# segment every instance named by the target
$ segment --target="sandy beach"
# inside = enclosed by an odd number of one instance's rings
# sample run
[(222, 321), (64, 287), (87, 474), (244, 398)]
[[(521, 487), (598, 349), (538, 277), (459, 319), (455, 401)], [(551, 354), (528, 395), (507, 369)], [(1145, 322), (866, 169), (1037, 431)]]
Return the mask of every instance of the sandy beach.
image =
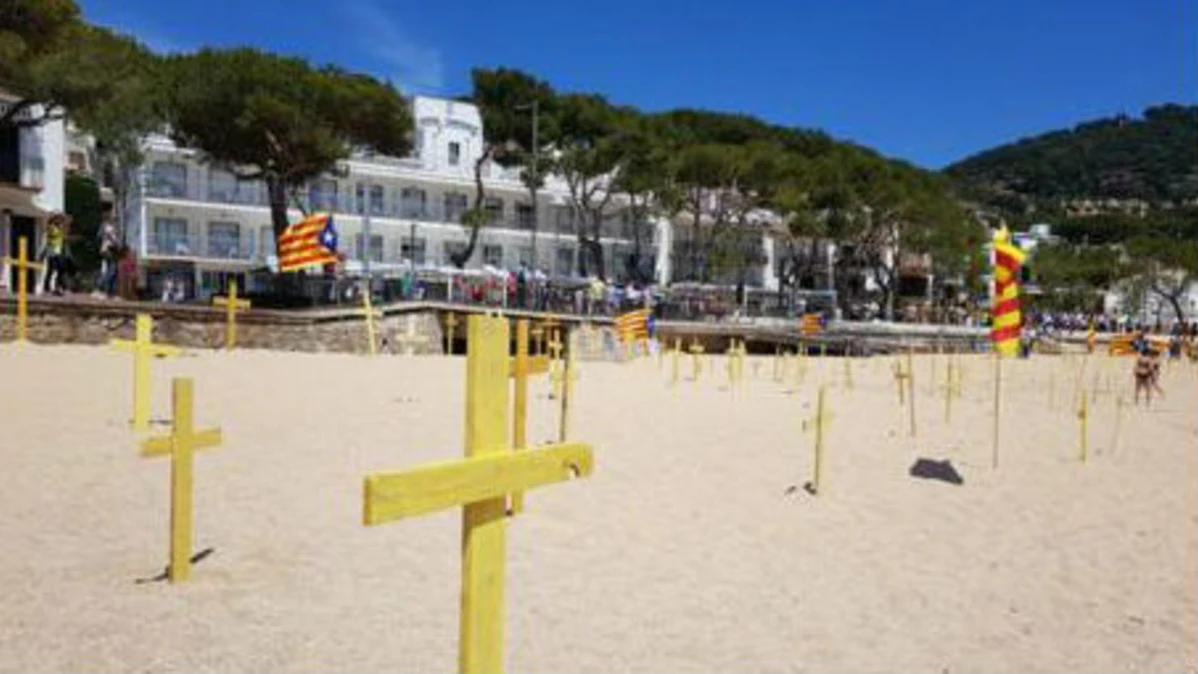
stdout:
[[(1092, 359), (1080, 378), (1081, 357), (1006, 362), (1000, 466), (991, 468), (992, 363), (984, 357), (967, 357), (962, 392), (945, 421), (943, 386), (945, 360), (915, 358), (917, 434), (912, 438), (892, 380), (892, 358), (854, 360), (852, 390), (846, 390), (841, 359), (810, 360), (803, 384), (774, 381), (769, 357), (750, 358), (743, 388), (727, 391), (722, 368), (696, 382), (669, 383), (669, 362), (581, 363), (571, 437), (595, 445), (596, 470), (591, 477), (530, 492), (525, 513), (509, 521), (507, 663), (512, 672), (1134, 672), (1193, 671), (1198, 652), (1198, 367), (1176, 364), (1163, 373), (1167, 398), (1146, 409), (1126, 402), (1116, 423), (1117, 397), (1130, 395), (1130, 360)], [(0, 345), (0, 475), (0, 672), (182, 672), (446, 672), (457, 670), (460, 514), (457, 510), (369, 528), (361, 524), (362, 479), (368, 473), (461, 456), (465, 358), (199, 352), (154, 363), (154, 417), (167, 418), (171, 376), (195, 377), (198, 424), (223, 428), (225, 444), (195, 457), (196, 551), (212, 548), (186, 585), (149, 582), (167, 563), (169, 461), (143, 459), (128, 424), (131, 379), (129, 357), (101, 347)], [(816, 497), (801, 488), (812, 472), (810, 417), (819, 381), (825, 382), (829, 414), (823, 491)], [(534, 383), (530, 438), (542, 443), (556, 436), (556, 408), (543, 377)], [(914, 478), (907, 472), (918, 457), (951, 460), (965, 484)], [(1081, 464), (1074, 392), (1091, 395), (1088, 460)]]

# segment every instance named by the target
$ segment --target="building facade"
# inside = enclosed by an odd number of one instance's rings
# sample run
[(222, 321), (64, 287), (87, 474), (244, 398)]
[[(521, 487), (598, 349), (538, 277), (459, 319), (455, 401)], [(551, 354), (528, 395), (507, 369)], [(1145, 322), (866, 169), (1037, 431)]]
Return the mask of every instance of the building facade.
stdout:
[[(31, 106), (17, 115), (12, 125), (0, 126), (0, 288), (10, 290), (16, 287), (16, 270), (3, 258), (16, 257), (20, 238), (26, 238), (29, 258), (34, 258), (43, 247), (46, 221), (50, 214), (63, 211), (66, 149), (66, 125), (60, 118), (35, 124), (27, 123), (43, 117), (42, 106)], [(18, 99), (0, 90), (0, 115), (6, 112)], [(43, 272), (31, 273), (31, 290), (38, 291)]]
[[(306, 212), (332, 212), (349, 274), (400, 275), (412, 269), (449, 269), (450, 256), (466, 247), (470, 230), (460, 222), (474, 200), (474, 165), (483, 150), (483, 132), (477, 108), (471, 104), (429, 97), (414, 97), (415, 145), (412, 156), (402, 158), (358, 155), (343, 162), (339, 174), (322, 177), (297, 194), (288, 220), (297, 221)], [(220, 287), (226, 275), (276, 267), (274, 240), (265, 186), (259, 182), (238, 180), (232, 172), (209, 163), (195, 150), (179, 147), (162, 135), (145, 139), (145, 160), (131, 180), (123, 214), (126, 238), (146, 269), (152, 292), (165, 274), (184, 280), (189, 296), (205, 298)], [(550, 175), (534, 202), (518, 171), (492, 164), (484, 167), (485, 211), (489, 218), (466, 269), (514, 270), (525, 264), (553, 277), (571, 277), (579, 272), (576, 221), (566, 184), (559, 178)], [(623, 209), (615, 205), (602, 225), (602, 240), (607, 278), (627, 278), (635, 229)], [(647, 257), (658, 282), (668, 281), (669, 223), (655, 222), (642, 225), (652, 238), (642, 242), (642, 258)], [(536, 256), (533, 260), (535, 224)]]

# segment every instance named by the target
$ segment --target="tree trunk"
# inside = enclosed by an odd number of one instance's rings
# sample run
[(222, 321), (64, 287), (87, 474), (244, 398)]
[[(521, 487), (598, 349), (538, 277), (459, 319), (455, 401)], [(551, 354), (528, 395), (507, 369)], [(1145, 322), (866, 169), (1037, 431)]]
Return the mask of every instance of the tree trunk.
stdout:
[(475, 194), (471, 213), (467, 214), (467, 224), (469, 235), (466, 248), (459, 253), (450, 254), (450, 263), (461, 270), (473, 254), (477, 244), (481, 228), (484, 222), (482, 206), (485, 199), (485, 189), (482, 176), (482, 169), (491, 154), (490, 150), (486, 150), (475, 162), (474, 169)]
[(289, 225), (287, 213), (288, 208), (287, 195), (287, 187), (281, 178), (274, 176), (268, 176), (264, 179), (267, 187), (272, 226), (275, 239), (276, 247), (280, 236)]

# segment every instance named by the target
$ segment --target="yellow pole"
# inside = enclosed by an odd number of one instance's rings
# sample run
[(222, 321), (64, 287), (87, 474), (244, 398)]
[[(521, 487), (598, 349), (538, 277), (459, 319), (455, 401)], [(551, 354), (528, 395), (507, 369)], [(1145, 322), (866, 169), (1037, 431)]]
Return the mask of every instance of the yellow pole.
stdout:
[(564, 443), (568, 435), (570, 416), (570, 402), (573, 390), (574, 360), (574, 354), (567, 341), (564, 362), (561, 364), (564, 380), (561, 391), (561, 401), (559, 435), (559, 442)]
[(369, 284), (367, 284), (363, 294), (364, 312), (366, 320), (368, 343), (368, 351), (371, 356), (377, 356), (377, 344), (375, 324), (375, 315), (371, 301)]
[(30, 269), (40, 269), (43, 265), (36, 263), (30, 263), (28, 255), (28, 243), (27, 238), (22, 236), (18, 240), (18, 256), (16, 262), (18, 280), (17, 285), (17, 313), (16, 342), (27, 342), (28, 310), (28, 273)]
[(150, 392), (151, 388), (151, 354), (147, 347), (152, 340), (152, 317), (147, 314), (138, 314), (135, 319), (135, 341), (136, 345), (133, 357), (134, 364), (133, 417), (133, 427), (135, 431), (145, 431), (149, 429), (151, 412)]
[[(516, 348), (515, 367), (516, 371), (513, 401), (513, 450), (518, 451), (527, 449), (527, 404), (528, 384), (527, 380), (529, 341), (529, 319), (517, 319), (516, 324)], [(520, 491), (512, 494), (511, 510), (514, 515), (524, 511), (524, 492)]]
[(235, 347), (236, 339), (236, 322), (237, 298), (237, 283), (235, 279), (230, 279), (229, 282), (226, 312), (226, 349), (231, 350)]
[[(499, 672), (503, 669), (504, 591), (506, 534), (505, 529), (506, 499), (500, 496), (466, 504), (463, 511), (462, 532), (462, 582), (459, 671), (465, 673)], [(467, 319), (467, 362), (465, 447), (467, 459), (506, 453), (507, 376), (508, 330), (506, 322), (475, 316)]]
[(814, 464), (813, 473), (813, 493), (818, 494), (821, 489), (824, 463), (823, 452), (823, 436), (825, 392), (823, 384), (818, 388), (815, 427)]

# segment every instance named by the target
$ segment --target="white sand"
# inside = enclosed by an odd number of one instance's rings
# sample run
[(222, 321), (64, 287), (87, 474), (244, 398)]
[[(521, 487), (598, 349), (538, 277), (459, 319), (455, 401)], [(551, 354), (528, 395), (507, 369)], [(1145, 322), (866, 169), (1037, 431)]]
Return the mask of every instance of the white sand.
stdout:
[[(990, 365), (975, 358), (946, 428), (942, 401), (928, 389), (929, 359), (917, 360), (919, 441), (909, 439), (886, 360), (856, 361), (854, 391), (841, 391), (841, 361), (828, 362), (830, 424), (825, 493), (785, 492), (809, 479), (811, 434), (801, 432), (820, 367), (814, 362), (802, 393), (788, 396), (759, 359), (759, 376), (734, 398), (715, 377), (671, 391), (656, 363), (582, 365), (573, 437), (595, 443), (597, 468), (592, 478), (530, 492), (527, 512), (509, 526), (507, 659), (510, 672), (712, 671), (995, 672), (1184, 671), (1198, 663), (1198, 469), (1198, 375), (1183, 367), (1166, 373), (1167, 400), (1150, 411), (1127, 408), (1119, 451), (1111, 451), (1113, 394), (1101, 395), (1095, 405), (1088, 465), (1077, 462), (1077, 421), (1066, 403), (1072, 384), (1056, 382), (1057, 409), (1049, 409), (1047, 375), (1059, 367), (1053, 359), (1009, 363), (1002, 464), (990, 470)], [(215, 547), (184, 586), (134, 581), (161, 572), (167, 556), (168, 463), (140, 458), (125, 421), (129, 412), (129, 357), (91, 347), (0, 346), (0, 672), (452, 671), (456, 670), (460, 515), (455, 511), (367, 529), (359, 523), (363, 475), (461, 455), (463, 359), (208, 352), (155, 364), (156, 415), (167, 415), (171, 375), (196, 377), (198, 423), (223, 427), (226, 446), (196, 457), (196, 550)], [(951, 458), (967, 482), (961, 487), (912, 478), (906, 473), (916, 456)], [(535, 388), (532, 439), (554, 436), (555, 410), (542, 380)]]

